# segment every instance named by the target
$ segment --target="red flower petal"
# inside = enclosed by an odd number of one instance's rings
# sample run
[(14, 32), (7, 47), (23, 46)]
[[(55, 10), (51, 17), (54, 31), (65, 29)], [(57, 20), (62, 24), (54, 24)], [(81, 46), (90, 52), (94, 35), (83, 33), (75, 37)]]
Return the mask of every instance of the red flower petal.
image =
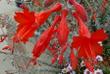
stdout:
[(94, 67), (89, 61), (85, 61), (85, 64), (88, 69), (92, 72), (94, 71)]
[(106, 39), (107, 39), (107, 35), (104, 31), (103, 29), (100, 29), (96, 31), (97, 32), (92, 33), (91, 39), (93, 39), (93, 41), (97, 42), (102, 41)]
[(73, 37), (72, 48), (74, 48), (78, 49), (79, 47), (80, 45), (81, 47), (81, 42), (82, 44), (80, 37), (76, 36)]
[(73, 15), (77, 21), (79, 25), (79, 34), (80, 36), (84, 36), (90, 38), (91, 35), (88, 29), (88, 28), (79, 16), (80, 15), (76, 12), (74, 12)]
[[(34, 28), (29, 28), (35, 23), (35, 19), (34, 12), (31, 12), (27, 9), (29, 8), (24, 7), (23, 9), (25, 9), (21, 12), (17, 12), (15, 16), (15, 20), (19, 23), (18, 26), (17, 31), (14, 37), (13, 36), (13, 41), (16, 42), (21, 41), (25, 42), (28, 41), (29, 37), (32, 37), (30, 36), (26, 37), (22, 37), (25, 36), (26, 32), (27, 31), (31, 29), (32, 29)], [(33, 34), (32, 31), (31, 33)]]
[(92, 46), (93, 51), (94, 50), (97, 55), (101, 55), (103, 52), (103, 47), (101, 46), (97, 43), (93, 43), (91, 44)]
[(70, 60), (72, 68), (75, 69), (77, 68), (78, 62), (77, 58), (75, 56), (73, 51), (71, 51), (70, 56)]
[(58, 62), (59, 64), (63, 64), (64, 56), (63, 55), (59, 55), (59, 61)]
[(77, 0), (68, 0), (70, 4), (71, 4), (75, 7), (76, 11), (76, 13), (78, 13), (80, 18), (84, 21), (87, 21), (87, 16), (88, 18), (87, 13), (85, 9), (82, 5), (77, 2), (75, 1)]
[[(14, 17), (16, 21), (22, 25), (23, 24), (31, 24), (35, 22), (35, 19), (34, 12), (30, 12), (29, 10), (25, 8), (24, 10), (23, 8), (23, 12), (18, 12), (14, 13), (16, 14)], [(27, 21), (27, 19), (28, 19), (28, 20)]]
[(51, 60), (52, 64), (54, 64), (58, 57), (58, 55), (55, 55)]
[(84, 58), (88, 58), (89, 57), (87, 53), (84, 51), (88, 51), (83, 47), (80, 47), (80, 48), (78, 52), (78, 56), (79, 58), (83, 57)]
[(69, 29), (67, 25), (66, 17), (68, 13), (68, 12), (65, 8), (62, 12), (62, 18), (59, 26), (58, 27), (57, 31), (58, 30), (57, 34), (58, 32), (58, 39), (61, 46), (65, 44), (67, 41), (69, 33)]

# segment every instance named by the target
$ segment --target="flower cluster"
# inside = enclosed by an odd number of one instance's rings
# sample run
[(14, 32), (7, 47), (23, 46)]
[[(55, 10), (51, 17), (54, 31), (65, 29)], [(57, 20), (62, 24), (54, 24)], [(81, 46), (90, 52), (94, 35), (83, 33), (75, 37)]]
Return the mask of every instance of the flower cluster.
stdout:
[[(44, 24), (50, 15), (55, 12), (60, 12), (61, 15), (56, 14), (54, 19), (50, 27), (43, 32), (40, 36), (38, 40), (37, 40), (32, 52), (33, 56), (32, 61), (35, 62), (35, 60), (39, 58), (42, 53), (47, 49), (51, 52), (53, 56), (52, 61), (53, 64), (57, 59), (60, 65), (61, 63), (62, 65), (64, 58), (64, 53), (69, 46), (70, 50), (70, 57), (71, 65), (73, 69), (76, 69), (78, 65), (78, 58), (83, 59), (86, 66), (90, 71), (93, 71), (94, 69), (94, 64), (98, 63), (97, 62), (95, 59), (97, 55), (98, 55), (102, 54), (103, 48), (104, 47), (100, 46), (99, 42), (104, 41), (106, 38), (107, 40), (107, 35), (104, 31), (103, 29), (96, 30), (94, 33), (91, 33), (85, 23), (89, 20), (88, 19), (87, 13), (84, 7), (75, 0), (67, 0), (67, 2), (71, 4), (75, 9), (74, 13), (73, 11), (72, 13), (72, 17), (76, 19), (78, 26), (78, 36), (73, 35), (73, 40), (71, 44), (69, 44), (68, 39), (68, 38), (70, 31), (68, 24), (69, 24), (67, 18), (69, 12), (67, 8), (63, 8), (63, 4), (59, 3), (57, 3), (51, 8), (50, 9), (39, 12), (35, 13), (37, 12), (29, 11), (29, 9), (25, 7), (23, 7), (23, 12), (16, 12), (14, 17), (15, 19), (18, 23), (17, 27), (18, 27), (16, 32), (13, 38), (13, 41), (16, 42), (23, 42), (25, 43), (30, 40), (28, 39), (31, 38), (34, 34), (34, 33), (40, 26)], [(59, 42), (55, 42), (51, 45), (50, 46), (50, 41), (56, 38), (58, 41)], [(77, 55), (75, 54), (74, 53), (74, 49), (77, 51)], [(48, 1), (46, 1), (46, 5), (48, 5)], [(56, 46), (59, 45), (59, 47)]]

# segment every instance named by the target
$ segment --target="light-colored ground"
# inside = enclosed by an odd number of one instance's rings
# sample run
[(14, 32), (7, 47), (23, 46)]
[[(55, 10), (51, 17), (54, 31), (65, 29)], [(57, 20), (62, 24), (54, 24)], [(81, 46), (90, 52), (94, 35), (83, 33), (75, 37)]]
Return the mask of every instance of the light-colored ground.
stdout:
[(8, 0), (0, 0), (0, 14), (12, 14), (17, 8), (15, 5), (15, 4), (14, 0), (9, 0), (13, 2), (8, 3)]
[[(11, 72), (16, 71), (14, 67), (12, 65), (12, 60), (10, 58), (12, 57), (4, 54), (0, 54), (0, 74), (7, 74), (6, 71), (7, 71)], [(15, 11), (16, 9), (17, 11), (17, 7), (15, 5), (14, 0), (12, 0), (14, 1), (9, 4), (8, 5), (7, 0), (0, 0), (0, 15), (12, 15)], [(2, 43), (0, 43), (0, 52), (2, 48), (6, 45), (7, 45), (7, 42), (5, 41)], [(1, 30), (0, 29), (0, 34), (2, 34)], [(15, 72), (15, 74), (16, 74), (16, 73)]]

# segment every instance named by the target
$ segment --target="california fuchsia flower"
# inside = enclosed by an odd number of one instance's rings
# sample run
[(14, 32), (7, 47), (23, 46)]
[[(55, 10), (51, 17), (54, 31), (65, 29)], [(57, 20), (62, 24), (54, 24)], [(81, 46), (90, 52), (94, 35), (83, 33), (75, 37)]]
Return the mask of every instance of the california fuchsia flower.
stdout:
[(24, 43), (28, 41), (29, 38), (33, 36), (35, 31), (46, 21), (51, 14), (52, 13), (58, 11), (62, 8), (62, 4), (60, 3), (58, 3), (50, 9), (48, 10), (43, 11), (39, 13), (34, 13), (36, 12), (29, 11), (29, 9), (25, 7), (22, 12), (16, 12), (15, 19), (19, 24), (18, 25), (17, 31), (13, 38), (14, 43), (15, 42), (20, 42), (18, 41), (24, 42)]
[(68, 13), (68, 11), (69, 10), (65, 9), (63, 10), (62, 11), (62, 16), (61, 21), (58, 27), (58, 33), (57, 31), (58, 35), (58, 40), (61, 46), (62, 46), (63, 44), (64, 46), (67, 41), (69, 33), (69, 30), (67, 22), (66, 17)]
[[(107, 39), (107, 35), (104, 31), (103, 29), (100, 29), (95, 32), (91, 34), (89, 31), (89, 30), (85, 24), (79, 16), (77, 12), (74, 12), (73, 15), (77, 21), (79, 26), (79, 36), (74, 36), (73, 39), (72, 47), (77, 49), (78, 51), (78, 57), (86, 59), (94, 59), (95, 61), (96, 56), (102, 54), (103, 47), (101, 46), (100, 45), (98, 42), (102, 41), (106, 39)], [(89, 64), (87, 64), (89, 62), (84, 63), (86, 64), (87, 67), (88, 65), (89, 69), (93, 70), (91, 65), (91, 68)]]
[(75, 0), (68, 0), (70, 4), (72, 4), (75, 8), (75, 9), (79, 16), (83, 21), (87, 21), (88, 15), (87, 17), (87, 13), (84, 7)]
[(53, 34), (54, 34), (55, 30), (55, 26), (59, 20), (60, 18), (60, 16), (56, 16), (51, 26), (46, 30), (42, 33), (35, 45), (32, 52), (34, 58), (37, 59), (46, 49), (51, 39)]

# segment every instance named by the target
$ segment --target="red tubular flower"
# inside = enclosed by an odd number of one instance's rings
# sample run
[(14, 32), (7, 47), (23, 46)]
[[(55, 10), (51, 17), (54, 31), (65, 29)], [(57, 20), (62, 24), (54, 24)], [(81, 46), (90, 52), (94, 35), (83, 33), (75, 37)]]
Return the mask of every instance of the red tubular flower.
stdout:
[(62, 4), (60, 3), (58, 3), (49, 10), (43, 11), (38, 14), (38, 13), (35, 14), (36, 18), (35, 20), (36, 24), (31, 26), (33, 27), (31, 28), (25, 33), (23, 37), (32, 37), (34, 33), (36, 30), (37, 29), (46, 21), (51, 14), (51, 13), (61, 10), (62, 6)]
[(79, 29), (79, 35), (82, 36), (90, 37), (90, 33), (87, 27), (80, 17), (79, 18), (79, 14), (76, 12), (74, 12), (73, 15), (76, 19), (78, 21)]
[(39, 13), (35, 14), (34, 12), (30, 12), (26, 7), (23, 11), (24, 12), (17, 12), (15, 18), (15, 19), (19, 24), (17, 30), (17, 32), (14, 37), (13, 40), (15, 42), (21, 41), (25, 43), (27, 41), (28, 41), (29, 38), (33, 36), (35, 31), (47, 20), (51, 13), (58, 11), (62, 8), (62, 5), (59, 3), (58, 3), (54, 6), (52, 6), (54, 7), (49, 10), (43, 11)]
[(66, 17), (68, 13), (68, 11), (69, 10), (66, 9), (62, 10), (62, 16), (60, 24), (58, 27), (58, 33), (57, 31), (58, 35), (58, 40), (61, 46), (65, 44), (67, 41), (69, 33), (69, 29), (67, 25), (67, 22)]
[(23, 40), (22, 37), (26, 32), (26, 30), (27, 32), (31, 25), (33, 25), (35, 22), (35, 14), (34, 16), (35, 13), (28, 10), (28, 8), (24, 8), (23, 11), (24, 12), (18, 12), (14, 13), (16, 14), (14, 18), (15, 18), (15, 20), (19, 23), (18, 26), (17, 31), (13, 39), (14, 42), (16, 42), (20, 40), (21, 41), (26, 42), (28, 39), (26, 36)]
[(87, 13), (85, 9), (82, 5), (77, 2), (75, 1), (77, 0), (68, 0), (70, 4), (72, 4), (75, 8), (76, 12), (77, 12), (82, 20), (86, 22), (88, 17), (87, 14)]
[(62, 6), (62, 4), (60, 3), (55, 4), (50, 10), (43, 11), (39, 13), (36, 13), (36, 22), (39, 26), (45, 22), (50, 15), (51, 13), (61, 10)]
[(32, 52), (34, 58), (36, 58), (36, 59), (44, 52), (48, 45), (51, 39), (53, 34), (54, 34), (55, 30), (55, 26), (58, 22), (60, 20), (60, 16), (56, 16), (51, 26), (52, 27), (50, 27), (45, 31), (43, 32), (35, 45)]
[(61, 64), (63, 63), (64, 57), (63, 55), (59, 55), (59, 59), (58, 63)]
[(71, 65), (73, 69), (76, 69), (78, 65), (78, 61), (73, 51), (71, 49), (70, 55), (70, 59)]
[(62, 50), (60, 50), (60, 53), (58, 63), (61, 64), (62, 64), (64, 60), (64, 56), (63, 56), (65, 51), (66, 51), (68, 45), (66, 43), (63, 47), (62, 45)]
[(102, 46), (99, 46), (101, 45), (97, 42), (100, 42), (106, 39), (107, 39), (107, 34), (103, 32), (105, 31), (102, 29), (100, 29), (95, 32), (91, 34), (86, 26), (82, 20), (81, 18), (80, 20), (80, 18), (76, 12), (74, 13), (73, 14), (73, 15), (76, 19), (79, 25), (79, 36), (74, 36), (73, 39), (72, 47), (75, 48), (79, 49), (78, 52), (78, 57), (86, 59), (91, 58), (89, 59), (94, 59), (95, 60), (96, 55), (98, 55), (102, 54), (102, 48), (103, 50)]
[(51, 59), (51, 63), (54, 64), (58, 57), (58, 55), (53, 55), (55, 56)]

